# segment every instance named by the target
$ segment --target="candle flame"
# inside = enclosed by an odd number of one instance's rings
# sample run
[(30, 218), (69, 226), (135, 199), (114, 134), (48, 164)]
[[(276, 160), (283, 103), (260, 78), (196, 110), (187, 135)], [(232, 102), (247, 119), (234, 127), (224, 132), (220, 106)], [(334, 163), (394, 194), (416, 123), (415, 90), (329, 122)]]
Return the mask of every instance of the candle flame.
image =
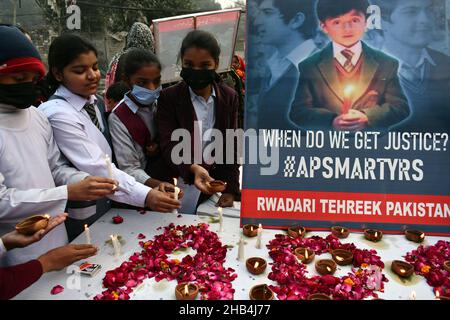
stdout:
[(378, 236), (378, 232), (375, 232), (375, 235), (374, 235), (376, 239)]
[(352, 94), (354, 90), (354, 86), (352, 85), (347, 85), (344, 89), (344, 96), (345, 98), (349, 98), (351, 94)]
[(421, 233), (420, 238), (424, 238), (425, 234), (423, 233)]
[(254, 265), (255, 270), (259, 265), (259, 263), (257, 260)]
[(114, 236), (112, 235), (110, 235), (112, 241), (113, 239), (114, 241)]
[(84, 226), (85, 230), (88, 229), (88, 225), (86, 223)]
[(405, 273), (407, 271), (405, 269), (401, 268), (400, 271), (401, 273)]
[(440, 292), (438, 291), (436, 291), (436, 299), (440, 299)]
[(340, 233), (344, 233), (344, 229), (342, 227)]
[(49, 214), (45, 214), (44, 216), (47, 220), (48, 218), (49, 220), (50, 216)]
[(253, 232), (253, 226), (251, 226), (250, 231)]
[(336, 256), (336, 258), (338, 261), (342, 261), (345, 259), (339, 256)]
[(173, 178), (174, 184), (174, 186), (177, 186), (177, 178)]
[(309, 257), (308, 251), (306, 248), (305, 253), (305, 259), (308, 259)]
[(410, 299), (412, 300), (416, 300), (416, 292), (414, 291), (412, 291), (410, 295)]
[(184, 294), (187, 296), (189, 293), (188, 287), (187, 283), (184, 287)]
[(326, 268), (328, 272), (331, 272), (332, 271), (330, 267), (328, 265)]
[(260, 223), (258, 228), (261, 229), (262, 229), (262, 224)]
[(220, 213), (222, 213), (222, 209), (223, 211), (222, 207), (218, 207), (219, 214)]

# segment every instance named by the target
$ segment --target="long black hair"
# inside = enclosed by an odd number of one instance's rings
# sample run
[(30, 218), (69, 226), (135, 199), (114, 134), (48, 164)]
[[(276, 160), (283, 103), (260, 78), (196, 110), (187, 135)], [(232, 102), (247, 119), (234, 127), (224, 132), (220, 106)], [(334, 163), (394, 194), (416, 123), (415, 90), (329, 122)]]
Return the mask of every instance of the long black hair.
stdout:
[(56, 70), (60, 72), (80, 55), (84, 53), (93, 52), (97, 57), (98, 53), (95, 47), (88, 41), (74, 34), (64, 34), (54, 39), (50, 45), (48, 57), (48, 63), (49, 71), (46, 78), (49, 88), (49, 93), (50, 95), (54, 94), (60, 83), (55, 77), (52, 70)]

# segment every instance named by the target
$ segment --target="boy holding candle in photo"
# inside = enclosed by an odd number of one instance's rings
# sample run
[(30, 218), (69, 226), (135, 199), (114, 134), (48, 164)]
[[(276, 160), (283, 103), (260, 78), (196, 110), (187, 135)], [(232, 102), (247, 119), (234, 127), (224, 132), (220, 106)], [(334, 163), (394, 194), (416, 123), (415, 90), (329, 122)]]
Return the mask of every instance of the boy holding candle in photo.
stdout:
[(349, 131), (358, 131), (367, 129), (384, 131), (401, 122), (409, 116), (410, 110), (407, 99), (404, 94), (397, 75), (398, 69), (398, 61), (387, 55), (370, 47), (361, 41), (366, 29), (366, 12), (369, 5), (368, 0), (319, 0), (317, 6), (317, 13), (321, 28), (330, 37), (331, 42), (322, 50), (299, 64), (300, 79), (297, 89), (296, 96), (291, 108), (290, 115), (291, 120), (302, 128), (307, 129), (329, 129)]

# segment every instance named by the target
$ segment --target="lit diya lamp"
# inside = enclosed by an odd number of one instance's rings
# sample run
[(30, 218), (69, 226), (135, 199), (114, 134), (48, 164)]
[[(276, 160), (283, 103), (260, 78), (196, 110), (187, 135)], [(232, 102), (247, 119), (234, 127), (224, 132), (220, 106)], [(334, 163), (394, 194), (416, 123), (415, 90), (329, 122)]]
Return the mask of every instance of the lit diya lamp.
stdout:
[(175, 289), (175, 293), (177, 300), (194, 300), (197, 296), (199, 289), (197, 285), (192, 283), (181, 283), (177, 285)]
[(251, 273), (255, 275), (258, 275), (264, 272), (266, 268), (267, 264), (265, 260), (262, 258), (257, 257), (253, 257), (248, 259), (247, 258), (246, 264), (247, 270)]
[(273, 300), (274, 298), (274, 294), (272, 290), (266, 285), (268, 284), (260, 284), (262, 285), (257, 285), (251, 288), (249, 295), (251, 301), (252, 300)]
[(308, 264), (314, 260), (315, 255), (314, 251), (308, 248), (300, 247), (299, 247), (294, 250), (294, 252), (295, 254), (300, 261), (305, 264)]
[(288, 235), (291, 237), (295, 238), (300, 237), (300, 238), (304, 237), (306, 230), (304, 227), (300, 226), (292, 226), (288, 228)]
[(450, 272), (450, 260), (446, 260), (448, 261), (445, 261), (443, 265), (444, 269), (448, 272)]
[(436, 291), (435, 300), (450, 300), (450, 296), (444, 295), (442, 295), (437, 289)]
[(207, 186), (210, 191), (214, 193), (218, 192), (222, 192), (225, 191), (227, 184), (226, 182), (219, 180), (212, 180), (214, 181), (206, 182), (206, 184)]
[(25, 235), (32, 235), (38, 231), (46, 228), (48, 224), (50, 217), (50, 215), (46, 214), (44, 215), (35, 215), (28, 218), (18, 223), (15, 228), (18, 233)]
[(394, 273), (403, 278), (407, 278), (411, 276), (413, 274), (414, 270), (414, 266), (406, 262), (398, 260), (394, 260), (391, 265), (391, 269)]
[(332, 300), (332, 298), (328, 295), (321, 293), (314, 293), (316, 294), (312, 294), (307, 297), (307, 300)]
[(315, 267), (317, 271), (320, 275), (329, 275), (327, 274), (333, 275), (336, 270), (337, 266), (335, 262), (333, 260), (329, 259), (324, 259), (316, 262)]
[(406, 229), (405, 231), (405, 235), (408, 240), (418, 243), (422, 243), (425, 238), (425, 233), (421, 231), (417, 230), (410, 229)]
[(364, 232), (365, 238), (368, 240), (373, 242), (377, 242), (381, 240), (383, 235), (383, 234), (381, 231), (373, 229), (365, 229)]
[(338, 238), (347, 238), (349, 234), (349, 229), (344, 227), (338, 226), (333, 226), (331, 229), (332, 234)]
[(348, 265), (353, 263), (353, 253), (350, 251), (342, 249), (336, 249), (331, 252), (333, 260), (339, 265), (342, 266)]
[(258, 228), (259, 226), (255, 224), (247, 224), (243, 226), (243, 234), (248, 237), (253, 237), (257, 236)]

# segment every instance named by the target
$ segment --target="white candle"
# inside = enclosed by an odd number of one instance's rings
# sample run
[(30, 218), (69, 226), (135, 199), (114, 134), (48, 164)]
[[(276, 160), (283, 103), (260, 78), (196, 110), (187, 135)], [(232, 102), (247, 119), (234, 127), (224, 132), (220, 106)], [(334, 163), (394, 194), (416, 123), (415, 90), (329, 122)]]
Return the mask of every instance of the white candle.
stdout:
[(222, 209), (223, 211), (222, 207), (220, 207), (218, 208), (219, 220), (219, 232), (223, 232), (223, 216)]
[(261, 249), (262, 247), (262, 224), (259, 224), (259, 226), (257, 232), (257, 238), (256, 247), (257, 249)]
[(106, 154), (105, 157), (105, 161), (108, 173), (108, 177), (111, 179), (115, 178), (114, 177), (112, 167), (111, 159), (110, 159), (109, 155)]
[(241, 237), (239, 241), (238, 254), (237, 260), (242, 261), (244, 258), (244, 240), (242, 236)]
[(91, 244), (91, 241), (90, 230), (87, 224), (84, 225), (85, 230), (86, 242), (87, 244)]
[[(177, 200), (178, 200), (179, 194), (180, 193), (180, 189), (181, 188), (177, 187), (177, 178), (173, 178), (175, 188), (174, 189), (174, 199)], [(178, 214), (178, 210), (176, 209), (174, 209), (173, 212), (174, 214)]]
[(117, 235), (112, 235), (110, 236), (111, 238), (114, 249), (114, 254), (116, 257), (120, 255), (121, 251), (121, 246), (119, 241), (118, 240)]

